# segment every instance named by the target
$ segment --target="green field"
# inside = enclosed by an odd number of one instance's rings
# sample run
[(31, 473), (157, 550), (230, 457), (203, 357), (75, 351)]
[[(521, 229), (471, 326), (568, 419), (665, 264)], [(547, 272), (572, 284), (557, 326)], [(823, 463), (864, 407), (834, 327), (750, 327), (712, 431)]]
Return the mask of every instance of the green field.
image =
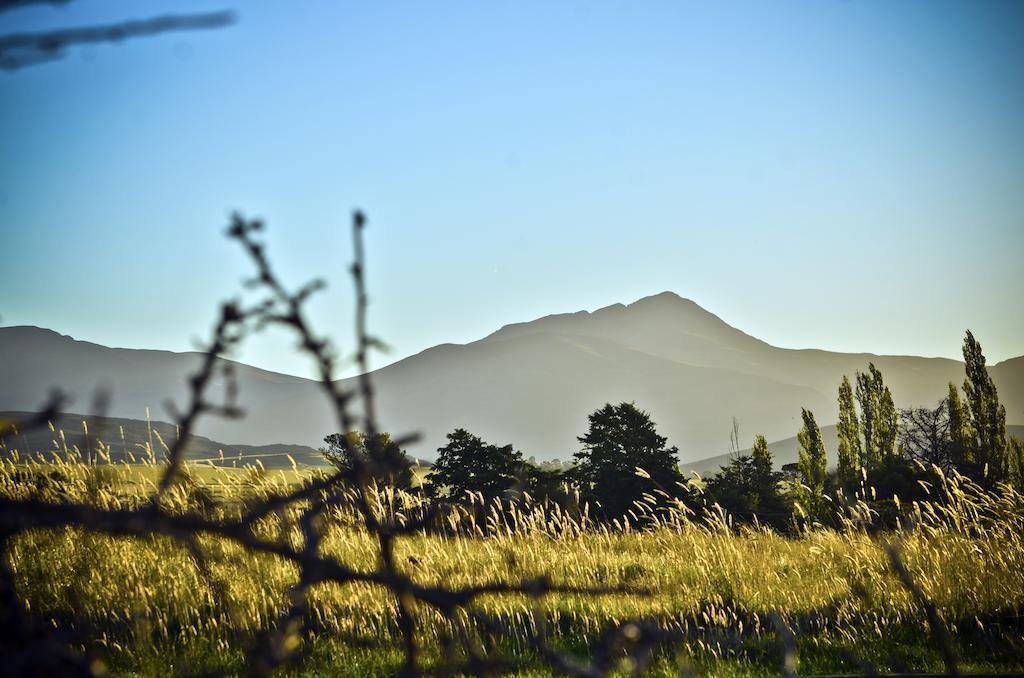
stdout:
[[(547, 595), (539, 608), (524, 596), (489, 596), (476, 606), (513, 629), (531, 629), (541, 614), (561, 647), (583, 654), (609, 624), (642, 618), (687, 636), (655, 657), (654, 673), (677, 675), (681, 665), (712, 675), (772, 675), (781, 671), (782, 647), (769, 616), (779, 612), (797, 634), (797, 669), (802, 673), (860, 672), (868, 664), (882, 671), (932, 671), (944, 668), (920, 605), (893, 574), (883, 547), (894, 535), (870, 535), (851, 522), (842, 530), (811, 529), (794, 538), (755, 529), (733, 530), (710, 518), (671, 513), (646, 530), (616, 530), (525, 503), (506, 526), (484, 529), (467, 519), (448, 534), (419, 534), (401, 539), (397, 552), (399, 563), (416, 581), (453, 586), (545, 574), (557, 583), (606, 586), (624, 584), (647, 590), (643, 594)], [(286, 609), (286, 591), (296, 582), (296, 568), (274, 557), (253, 555), (224, 540), (201, 536), (202, 568), (184, 545), (165, 537), (119, 538), (64, 529), (28, 532), (15, 538), (8, 553), (19, 591), (35, 616), (82, 632), (105, 668), (116, 674), (240, 672), (251, 640)], [(948, 627), (963, 671), (1023, 671), (1020, 611), (1024, 598), (1024, 498), (1010, 489), (996, 495), (951, 481), (938, 502), (906, 507), (917, 528), (902, 537), (903, 560)], [(395, 672), (400, 658), (394, 603), (387, 591), (364, 584), (314, 586), (308, 624), (314, 631), (305, 642), (301, 673), (362, 675)], [(106, 508), (132, 507), (152, 492), (159, 468), (152, 466), (4, 463), (0, 470), (0, 492), (9, 497), (84, 500)], [(311, 471), (219, 469), (193, 465), (170, 498), (170, 511), (202, 511), (201, 496), (217, 496), (219, 516), (226, 516), (245, 499), (287, 489)], [(332, 512), (324, 551), (353, 568), (369, 571), (376, 566), (376, 542), (345, 508)], [(448, 623), (427, 609), (416, 609), (419, 638), (427, 665), (439, 655), (438, 637)], [(281, 515), (262, 520), (258, 530), (270, 539), (296, 540), (294, 516)], [(529, 658), (528, 649), (512, 634), (494, 639), (497, 648)], [(394, 512), (401, 498), (382, 491), (378, 511)], [(516, 670), (523, 675), (546, 675), (546, 669), (528, 665)]]

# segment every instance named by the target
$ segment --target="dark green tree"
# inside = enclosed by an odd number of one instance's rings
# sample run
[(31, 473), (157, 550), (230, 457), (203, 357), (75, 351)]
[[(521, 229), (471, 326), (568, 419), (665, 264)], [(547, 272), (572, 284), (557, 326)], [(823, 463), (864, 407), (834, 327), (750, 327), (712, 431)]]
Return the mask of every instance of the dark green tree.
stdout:
[(852, 492), (860, 482), (862, 451), (860, 437), (860, 428), (856, 411), (853, 391), (848, 377), (844, 375), (838, 391), (839, 417), (837, 425), (838, 441), (838, 478), (841, 486), (848, 492)]
[(658, 490), (670, 496), (678, 496), (683, 480), (677, 466), (677, 447), (667, 447), (667, 439), (658, 434), (649, 414), (639, 409), (633, 403), (622, 403), (616, 406), (608, 404), (589, 415), (589, 428), (586, 434), (578, 438), (584, 447), (574, 455), (577, 464), (573, 474), (584, 500), (599, 504), (599, 513), (608, 518), (618, 518), (626, 515), (645, 494), (660, 496)]
[(504, 496), (521, 481), (524, 471), (523, 454), (514, 450), (512, 445), (499, 446), (487, 443), (460, 427), (447, 435), (447, 444), (437, 450), (438, 455), (428, 479), (426, 490), (431, 497), (461, 502), (468, 498), (468, 493), (479, 493), (486, 504)]
[(381, 432), (371, 438), (360, 432), (353, 431), (346, 434), (334, 433), (323, 438), (328, 447), (320, 449), (321, 454), (333, 465), (342, 470), (352, 468), (355, 455), (368, 462), (368, 469), (379, 483), (401, 489), (409, 489), (412, 485), (413, 476), (411, 459), (391, 437), (389, 433)]
[(1011, 456), (1008, 452), (1006, 433), (1006, 408), (1000, 404), (996, 387), (988, 372), (981, 345), (968, 329), (963, 344), (963, 351), (967, 376), (963, 386), (967, 408), (970, 414), (975, 462), (983, 467), (988, 466), (988, 476), (996, 480), (1006, 480), (1011, 472)]
[(764, 436), (758, 435), (750, 455), (744, 455), (733, 459), (706, 483), (705, 492), (706, 497), (723, 508), (732, 518), (734, 523), (750, 523), (757, 522), (782, 530), (790, 524), (790, 508), (779, 488), (784, 474), (773, 471), (770, 453)]

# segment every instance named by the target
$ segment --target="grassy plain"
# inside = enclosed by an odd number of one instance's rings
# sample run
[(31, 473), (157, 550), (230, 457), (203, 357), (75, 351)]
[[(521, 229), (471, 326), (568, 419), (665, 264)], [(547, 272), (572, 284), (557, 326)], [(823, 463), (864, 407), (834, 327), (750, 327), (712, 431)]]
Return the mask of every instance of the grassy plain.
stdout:
[[(872, 535), (852, 522), (842, 530), (811, 529), (794, 538), (756, 529), (732, 530), (713, 518), (674, 513), (645, 530), (612, 529), (525, 504), (508, 525), (484, 530), (467, 517), (449, 534), (416, 534), (398, 543), (398, 560), (417, 582), (457, 585), (546, 574), (555, 582), (576, 585), (629, 585), (649, 590), (649, 595), (547, 596), (538, 610), (531, 599), (509, 595), (484, 598), (477, 608), (500, 619), (511, 629), (530, 629), (541, 613), (561, 647), (582, 653), (611, 623), (641, 618), (685, 633), (688, 639), (657, 655), (653, 673), (678, 676), (681, 666), (707, 675), (770, 675), (780, 673), (783, 650), (770, 615), (779, 613), (797, 634), (797, 669), (802, 673), (942, 670), (943, 665), (920, 605), (894, 575), (883, 548), (895, 535)], [(251, 639), (287, 609), (286, 592), (298, 577), (295, 567), (271, 556), (255, 556), (222, 539), (201, 536), (202, 567), (184, 545), (164, 537), (122, 538), (63, 529), (31, 532), (16, 537), (7, 553), (19, 589), (34, 615), (82, 633), (112, 673), (142, 675), (215, 671), (239, 673)], [(965, 482), (947, 481), (933, 491), (944, 501), (905, 507), (916, 528), (899, 537), (904, 562), (951, 632), (963, 671), (1024, 671), (1021, 612), (1024, 601), (1024, 497), (1010, 490), (991, 495)], [(370, 675), (393, 673), (400, 661), (394, 602), (386, 591), (363, 584), (314, 586), (303, 673)], [(0, 492), (5, 496), (84, 500), (109, 508), (135, 506), (155, 489), (157, 466), (1, 463)], [(194, 465), (170, 498), (173, 511), (201, 511), (201, 497), (215, 497), (226, 516), (246, 498), (289, 488), (313, 472), (308, 470), (219, 469)], [(376, 542), (344, 508), (333, 513), (324, 550), (353, 568), (370, 571), (376, 566)], [(447, 623), (426, 609), (416, 610), (427, 663), (440, 652), (437, 639)], [(265, 519), (258, 527), (267, 538), (298, 540), (293, 521), (284, 516)], [(523, 642), (512, 635), (493, 640), (510, 653), (524, 654)], [(527, 664), (519, 675), (549, 675), (540, 665)], [(381, 511), (395, 511), (393, 494), (380, 495)]]

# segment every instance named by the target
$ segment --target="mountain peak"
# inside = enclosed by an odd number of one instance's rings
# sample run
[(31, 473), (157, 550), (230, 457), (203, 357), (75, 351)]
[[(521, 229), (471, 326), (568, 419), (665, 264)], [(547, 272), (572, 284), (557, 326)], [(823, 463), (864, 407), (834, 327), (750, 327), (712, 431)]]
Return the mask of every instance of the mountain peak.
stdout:
[(617, 303), (602, 307), (592, 312), (583, 311), (545, 316), (531, 321), (509, 324), (488, 336), (484, 340), (503, 340), (535, 333), (547, 333), (600, 338), (635, 346), (648, 345), (651, 340), (679, 343), (681, 337), (688, 337), (692, 340), (715, 341), (736, 347), (762, 343), (728, 324), (693, 301), (670, 291), (663, 292), (640, 298), (628, 304)]

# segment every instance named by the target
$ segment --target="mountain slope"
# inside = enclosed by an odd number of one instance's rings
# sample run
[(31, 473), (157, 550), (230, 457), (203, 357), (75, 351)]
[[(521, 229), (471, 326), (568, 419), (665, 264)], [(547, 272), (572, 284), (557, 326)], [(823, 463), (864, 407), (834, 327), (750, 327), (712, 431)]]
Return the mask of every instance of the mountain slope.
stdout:
[[(78, 414), (62, 413), (49, 420), (54, 429), (44, 427), (21, 431), (5, 439), (0, 447), (0, 458), (35, 458), (49, 461), (54, 457), (65, 458), (74, 453), (83, 458), (105, 452), (111, 462), (140, 462), (162, 460), (178, 437), (177, 427), (167, 422), (105, 417), (90, 417)], [(277, 444), (257, 446), (225, 444), (200, 436), (193, 436), (186, 447), (186, 459), (193, 462), (205, 461), (218, 466), (242, 466), (259, 462), (266, 468), (290, 468), (293, 460), (299, 465), (325, 465), (325, 460), (317, 450), (306, 446)], [(17, 424), (33, 416), (26, 412), (0, 412), (0, 421)]]
[[(422, 439), (409, 452), (430, 459), (448, 431), (462, 425), (494, 443), (513, 443), (528, 456), (568, 459), (578, 447), (576, 437), (585, 431), (588, 414), (606, 402), (633, 401), (651, 413), (661, 432), (679, 447), (683, 461), (702, 459), (724, 448), (734, 416), (744, 431), (782, 440), (796, 433), (801, 406), (813, 409), (822, 425), (836, 421), (836, 389), (841, 378), (874, 362), (883, 372), (899, 406), (932, 405), (945, 395), (948, 382), (963, 383), (964, 364), (946, 359), (837, 353), (777, 348), (735, 329), (693, 302), (665, 292), (627, 305), (618, 304), (590, 312), (556, 315), (506, 326), (475, 343), (437, 346), (372, 372), (383, 426), (394, 433), (421, 432)], [(34, 327), (0, 328), (0, 410), (31, 410), (42, 404), (51, 386), (65, 386), (76, 398), (74, 410), (87, 412), (92, 390), (105, 384), (112, 387), (111, 416), (143, 419), (148, 405), (154, 418), (165, 417), (163, 404), (169, 395), (180, 405), (186, 397), (185, 380), (197, 363), (199, 354), (105, 348)], [(239, 381), (240, 403), (250, 415), (240, 422), (208, 418), (199, 425), (200, 435), (250, 445), (285, 442), (316, 447), (335, 424), (315, 382), (232, 363)], [(990, 367), (1011, 423), (1024, 423), (1024, 356)], [(341, 384), (353, 389), (354, 379)]]

